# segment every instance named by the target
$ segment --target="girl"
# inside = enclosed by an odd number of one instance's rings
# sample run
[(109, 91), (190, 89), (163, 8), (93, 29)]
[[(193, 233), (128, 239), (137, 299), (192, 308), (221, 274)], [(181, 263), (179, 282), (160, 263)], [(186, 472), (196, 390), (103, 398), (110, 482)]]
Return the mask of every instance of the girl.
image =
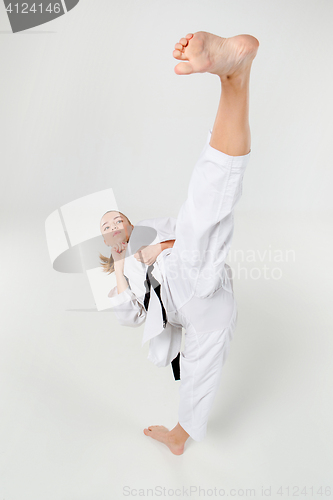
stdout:
[[(225, 262), (231, 243), (233, 231), (233, 208), (241, 196), (243, 176), (250, 157), (249, 92), (250, 69), (259, 47), (259, 40), (249, 35), (240, 35), (226, 39), (206, 32), (197, 32), (180, 39), (173, 52), (174, 58), (180, 60), (174, 71), (179, 75), (208, 72), (217, 76), (221, 83), (221, 96), (213, 128), (191, 176), (187, 199), (181, 208), (176, 222), (169, 218), (144, 221), (140, 226), (153, 228), (157, 235), (152, 245), (142, 245), (140, 250), (131, 245), (136, 229), (122, 213), (114, 211), (103, 214), (101, 228), (105, 243), (111, 247), (111, 258), (103, 263), (116, 275), (117, 286), (109, 293), (111, 303), (121, 323), (136, 326), (146, 320), (149, 337), (155, 351), (150, 353), (155, 360), (165, 347), (165, 363), (175, 358), (180, 346), (179, 336), (172, 334), (185, 329), (185, 343), (181, 358), (181, 373), (179, 419), (172, 431), (162, 426), (151, 426), (143, 430), (145, 434), (167, 445), (173, 454), (183, 454), (185, 441), (191, 436), (197, 442), (205, 437), (208, 417), (218, 386), (222, 369), (236, 323), (237, 311), (229, 268)], [(156, 304), (160, 304), (159, 317), (168, 321), (163, 324), (175, 329), (167, 334), (157, 319)]]

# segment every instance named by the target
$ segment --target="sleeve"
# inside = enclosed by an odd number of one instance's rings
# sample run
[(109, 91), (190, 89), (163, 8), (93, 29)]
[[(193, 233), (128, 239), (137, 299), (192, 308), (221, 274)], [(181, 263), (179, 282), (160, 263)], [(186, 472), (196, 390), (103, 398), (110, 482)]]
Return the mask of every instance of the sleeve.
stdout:
[(156, 231), (159, 242), (167, 241), (176, 239), (176, 229), (177, 219), (172, 217), (162, 217), (160, 218), (156, 218), (144, 220), (137, 223), (136, 225), (153, 227)]
[(146, 317), (146, 311), (138, 300), (133, 292), (129, 287), (119, 294), (118, 294), (117, 290), (117, 286), (111, 289), (108, 295), (111, 303), (111, 308), (115, 313), (118, 320), (121, 325), (127, 326), (136, 327), (140, 325), (145, 321)]

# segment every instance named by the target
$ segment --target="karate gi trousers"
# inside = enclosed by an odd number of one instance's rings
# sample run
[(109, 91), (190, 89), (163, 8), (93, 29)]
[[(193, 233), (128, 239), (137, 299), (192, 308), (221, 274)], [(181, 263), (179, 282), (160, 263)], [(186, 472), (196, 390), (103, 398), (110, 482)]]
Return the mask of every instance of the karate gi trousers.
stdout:
[(168, 322), (185, 328), (185, 343), (180, 362), (181, 370), (179, 416), (179, 423), (192, 438), (197, 441), (203, 440), (206, 434), (208, 417), (221, 379), (222, 368), (228, 354), (237, 319), (237, 306), (233, 291), (233, 284), (229, 266), (225, 262), (231, 243), (234, 227), (233, 208), (242, 195), (242, 185), (243, 177), (250, 155), (232, 157), (211, 147), (209, 143), (211, 131), (205, 146), (195, 166), (190, 180), (187, 199), (181, 208), (177, 219), (175, 244), (169, 256), (164, 260), (167, 292), (165, 297)]

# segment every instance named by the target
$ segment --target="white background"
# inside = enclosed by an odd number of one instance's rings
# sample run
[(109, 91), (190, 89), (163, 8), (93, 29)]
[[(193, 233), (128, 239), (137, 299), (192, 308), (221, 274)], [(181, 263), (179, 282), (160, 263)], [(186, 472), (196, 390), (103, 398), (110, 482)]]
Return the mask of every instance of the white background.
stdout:
[[(1, 109), (1, 331), (0, 362), (1, 419), (0, 440), (1, 457), (0, 498), (7, 500), (83, 500), (123, 498), (124, 488), (184, 487), (256, 489), (256, 498), (262, 498), (261, 489), (272, 487), (271, 498), (294, 498), (294, 486), (310, 488), (332, 487), (332, 292), (332, 157), (332, 90), (333, 4), (328, 0), (227, 0), (149, 1), (81, 0), (73, 10), (51, 23), (12, 35), (4, 7), (0, 5)], [(204, 443), (188, 440), (184, 455), (178, 457), (142, 433), (144, 426), (162, 424), (170, 428), (177, 423), (178, 387), (169, 368), (159, 369), (146, 360), (147, 346), (141, 349), (142, 327), (134, 330), (119, 326), (112, 313), (96, 313), (87, 279), (82, 275), (56, 273), (50, 265), (43, 224), (50, 213), (77, 198), (112, 187), (119, 207), (134, 224), (145, 217), (176, 216), (186, 195), (190, 174), (214, 121), (220, 90), (219, 80), (210, 74), (179, 76), (174, 73), (173, 47), (184, 34), (202, 30), (225, 36), (249, 32), (261, 41), (251, 78), (252, 158), (244, 179), (243, 196), (235, 212), (236, 226), (232, 250), (255, 251), (257, 262), (239, 262), (249, 271), (235, 277), (235, 291), (239, 309), (238, 324)], [(268, 250), (294, 251), (295, 258), (276, 263), (269, 259)], [(260, 274), (264, 264), (281, 269), (280, 280)], [(284, 496), (276, 494), (282, 485)]]

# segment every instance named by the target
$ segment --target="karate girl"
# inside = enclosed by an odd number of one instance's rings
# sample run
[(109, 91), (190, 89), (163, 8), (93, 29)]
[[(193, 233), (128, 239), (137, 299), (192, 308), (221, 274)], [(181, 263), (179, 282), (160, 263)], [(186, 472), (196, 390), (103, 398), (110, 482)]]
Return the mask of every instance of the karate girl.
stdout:
[[(183, 454), (185, 441), (190, 437), (199, 442), (205, 437), (208, 417), (219, 384), (222, 367), (228, 352), (237, 317), (237, 310), (229, 268), (225, 262), (231, 243), (233, 231), (233, 210), (242, 193), (242, 179), (250, 157), (249, 90), (250, 70), (259, 46), (258, 40), (250, 35), (241, 35), (225, 39), (206, 32), (198, 32), (179, 39), (172, 56), (181, 61), (174, 67), (177, 75), (208, 72), (217, 76), (221, 83), (221, 96), (213, 128), (192, 173), (186, 201), (181, 208), (173, 230), (165, 231), (157, 244), (148, 246), (135, 253), (136, 262), (146, 268), (157, 261), (162, 283), (162, 299), (169, 324), (186, 330), (184, 349), (181, 354), (181, 375), (178, 423), (172, 430), (156, 425), (144, 429), (144, 434), (167, 445), (173, 454)], [(110, 295), (112, 304), (116, 309), (118, 319), (124, 324), (136, 326), (146, 320), (148, 308), (129, 285), (132, 280), (130, 267), (124, 276), (125, 257), (134, 227), (126, 216), (119, 212), (111, 211), (103, 215), (100, 225), (105, 243), (111, 247), (111, 257), (104, 260), (105, 271), (115, 272), (117, 285)], [(170, 226), (170, 219), (163, 219), (166, 224)], [(142, 274), (142, 285), (146, 276)]]

